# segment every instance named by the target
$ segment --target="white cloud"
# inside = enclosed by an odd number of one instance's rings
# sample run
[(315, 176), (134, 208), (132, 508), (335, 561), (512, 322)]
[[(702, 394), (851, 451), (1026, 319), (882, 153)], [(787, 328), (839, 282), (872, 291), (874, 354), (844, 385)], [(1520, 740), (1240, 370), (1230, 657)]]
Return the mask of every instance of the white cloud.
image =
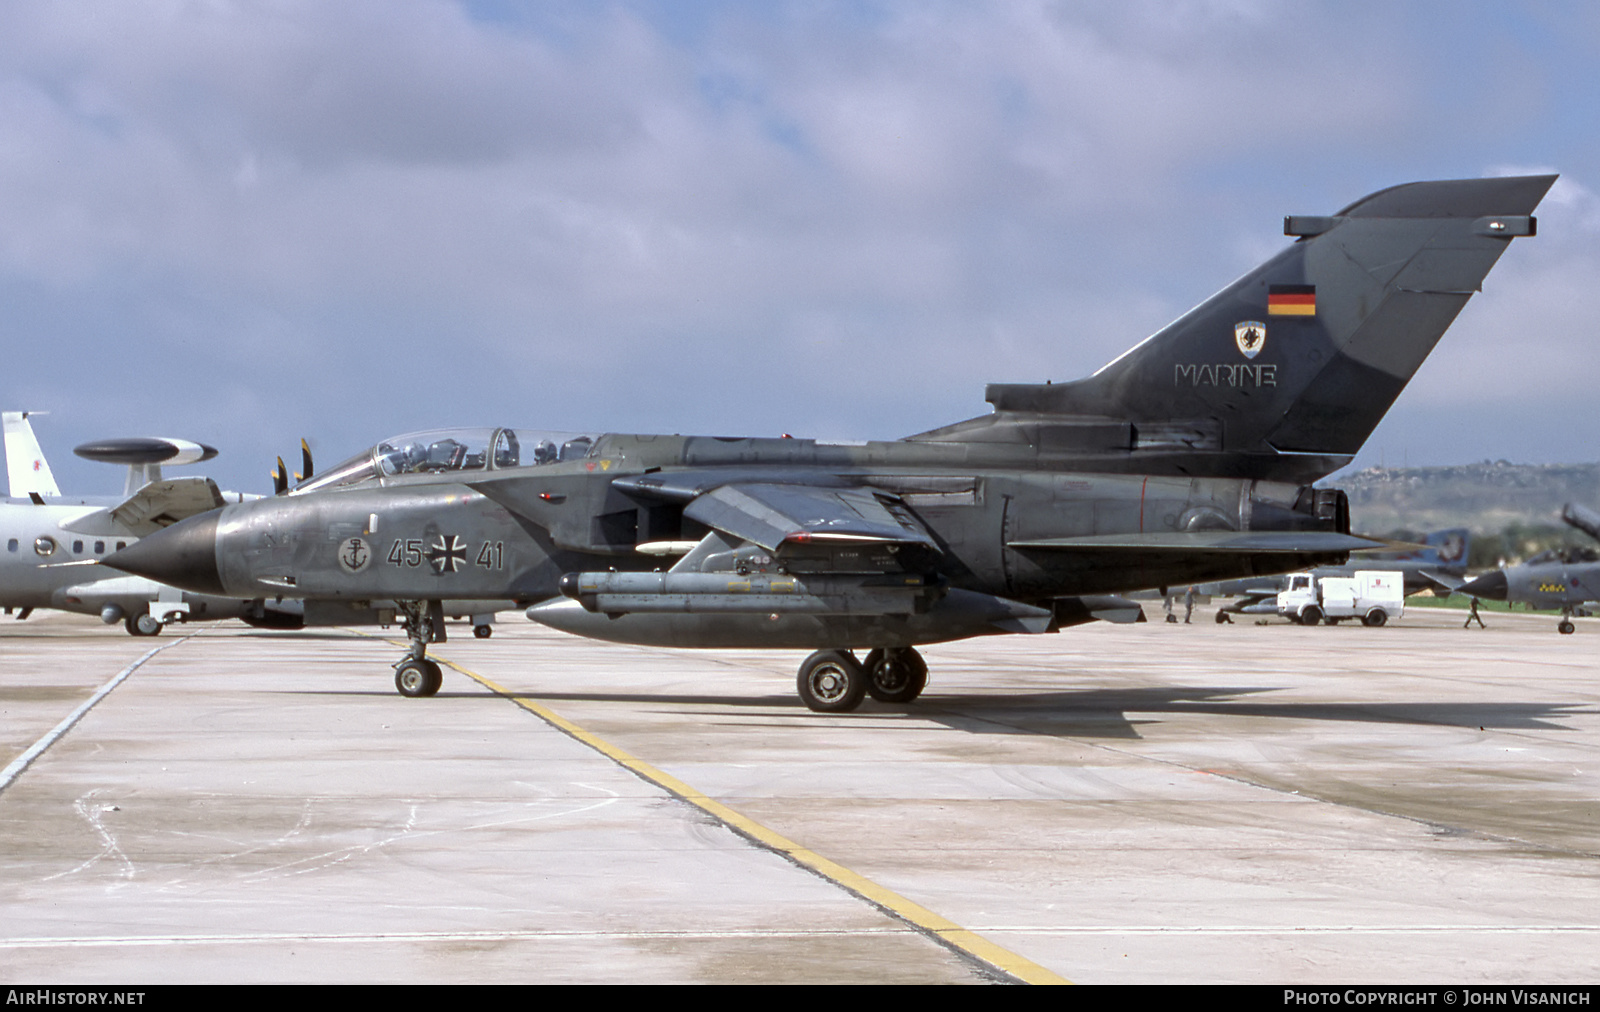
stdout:
[[(1507, 150), (1481, 153), (1439, 123), (1441, 43), (1386, 8), (1238, 3), (809, 5), (562, 9), (550, 24), (479, 21), (452, 3), (37, 5), (0, 10), (0, 287), (43, 334), (22, 356), (30, 398), (81, 400), (83, 436), (116, 434), (128, 413), (256, 455), (312, 430), (345, 451), (388, 430), (499, 419), (551, 425), (820, 431), (891, 436), (982, 411), (982, 382), (1086, 374), (1281, 246), (1281, 214), (1326, 212), (1390, 182), (1530, 160)], [(1592, 316), (1584, 239), (1598, 219), (1593, 195), (1563, 180), (1545, 208), (1537, 272), (1519, 274), (1520, 242), (1407, 397), (1429, 404), (1463, 387), (1452, 362), (1483, 370), (1496, 351), (1488, 332), (1516, 323), (1558, 348)], [(91, 397), (83, 375), (43, 379), (61, 359), (122, 361), (116, 394)], [(659, 19), (701, 17), (690, 29)]]

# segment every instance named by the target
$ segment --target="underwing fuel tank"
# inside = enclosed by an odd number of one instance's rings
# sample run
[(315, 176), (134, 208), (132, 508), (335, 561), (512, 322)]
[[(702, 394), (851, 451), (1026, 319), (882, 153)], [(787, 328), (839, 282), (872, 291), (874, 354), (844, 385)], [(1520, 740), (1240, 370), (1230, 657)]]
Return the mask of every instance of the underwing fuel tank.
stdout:
[[(924, 611), (825, 611), (826, 595), (785, 597), (779, 607), (757, 609), (754, 597), (736, 609), (728, 594), (677, 591), (626, 596), (643, 606), (629, 612), (592, 610), (578, 599), (555, 598), (527, 609), (527, 618), (563, 631), (599, 639), (645, 645), (714, 647), (839, 648), (866, 641), (895, 646), (948, 641), (986, 634), (1054, 632), (1059, 626), (1054, 610), (963, 589), (949, 589), (929, 601)], [(604, 574), (582, 574), (584, 576), (661, 578), (670, 574)], [(713, 578), (705, 583), (729, 583), (730, 576), (714, 574), (681, 574)], [(592, 603), (598, 608), (604, 595), (596, 594)], [(613, 587), (631, 586), (631, 581), (621, 580)], [(573, 591), (583, 584), (574, 578)]]
[(564, 575), (560, 582), (561, 594), (579, 602), (587, 611), (607, 614), (720, 612), (725, 613), (799, 613), (841, 615), (882, 615), (924, 613), (945, 591), (939, 582), (919, 574), (899, 573), (867, 577), (816, 575), (804, 577), (766, 574), (593, 572)]

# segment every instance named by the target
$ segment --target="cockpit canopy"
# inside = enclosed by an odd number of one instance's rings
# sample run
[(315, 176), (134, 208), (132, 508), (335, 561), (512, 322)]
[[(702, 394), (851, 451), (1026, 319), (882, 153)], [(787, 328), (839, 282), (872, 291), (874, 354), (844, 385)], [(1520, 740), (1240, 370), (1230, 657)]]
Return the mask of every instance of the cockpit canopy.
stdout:
[(355, 484), (375, 478), (387, 478), (401, 475), (494, 470), (583, 459), (591, 454), (597, 439), (596, 435), (507, 428), (466, 428), (423, 431), (389, 438), (296, 486), (291, 494)]

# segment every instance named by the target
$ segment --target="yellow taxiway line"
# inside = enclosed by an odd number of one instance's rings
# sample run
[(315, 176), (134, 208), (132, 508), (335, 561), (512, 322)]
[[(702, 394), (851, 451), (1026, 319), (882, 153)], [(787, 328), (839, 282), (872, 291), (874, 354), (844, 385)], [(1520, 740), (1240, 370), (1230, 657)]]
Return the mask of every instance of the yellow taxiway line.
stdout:
[(958, 925), (944, 917), (791, 840), (702, 793), (682, 781), (624, 751), (542, 705), (452, 661), (433, 656), (439, 661), (515, 704), (667, 792), (700, 809), (742, 835), (829, 880), (959, 952), (988, 965), (1021, 982), (1032, 984), (1068, 984), (1072, 982)]

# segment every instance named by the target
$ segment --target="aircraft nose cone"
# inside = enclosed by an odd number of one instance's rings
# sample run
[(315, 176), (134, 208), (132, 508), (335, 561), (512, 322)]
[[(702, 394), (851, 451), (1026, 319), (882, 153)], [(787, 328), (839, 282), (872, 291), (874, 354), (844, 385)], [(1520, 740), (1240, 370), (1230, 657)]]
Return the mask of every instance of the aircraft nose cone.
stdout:
[(1506, 600), (1508, 584), (1505, 572), (1497, 570), (1474, 579), (1456, 589), (1456, 593), (1481, 599), (1498, 600)]
[(216, 560), (216, 536), (219, 510), (182, 521), (146, 537), (104, 559), (104, 565), (193, 592), (225, 596)]

